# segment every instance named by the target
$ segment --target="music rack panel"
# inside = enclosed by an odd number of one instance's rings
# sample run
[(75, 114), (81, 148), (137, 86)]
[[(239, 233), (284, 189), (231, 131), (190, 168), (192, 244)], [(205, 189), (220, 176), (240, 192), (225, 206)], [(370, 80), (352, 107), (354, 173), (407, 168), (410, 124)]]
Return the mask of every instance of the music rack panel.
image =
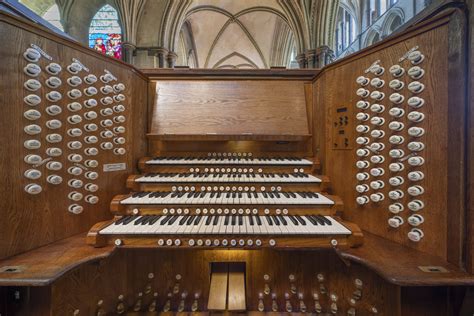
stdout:
[(194, 136), (201, 136), (210, 140), (222, 135), (222, 139), (234, 137), (247, 138), (262, 136), (274, 136), (274, 140), (280, 140), (286, 136), (290, 139), (297, 136), (308, 137), (310, 133), (308, 122), (307, 105), (311, 101), (306, 99), (304, 83), (300, 81), (267, 81), (227, 80), (223, 81), (182, 80), (178, 81), (157, 81), (151, 126), (150, 136), (165, 138), (173, 140), (172, 136)]

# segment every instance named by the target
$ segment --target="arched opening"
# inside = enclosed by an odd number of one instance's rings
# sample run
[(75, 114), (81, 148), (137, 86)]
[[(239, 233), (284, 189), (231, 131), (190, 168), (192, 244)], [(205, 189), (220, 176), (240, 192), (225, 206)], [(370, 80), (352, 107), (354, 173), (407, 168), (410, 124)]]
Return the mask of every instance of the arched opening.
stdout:
[(89, 30), (89, 47), (90, 47), (104, 54), (118, 59), (122, 59), (122, 31), (119, 23), (118, 12), (111, 5), (105, 5), (95, 14), (91, 22)]
[(354, 16), (348, 11), (344, 7), (340, 6), (338, 10), (336, 24), (336, 55), (340, 55), (355, 39), (357, 35), (357, 31), (356, 22)]
[(400, 27), (403, 23), (403, 22), (400, 16), (396, 16), (391, 23), (389, 27), (389, 31), (390, 33), (394, 31)]
[(62, 23), (61, 25), (59, 8), (57, 4), (53, 4), (41, 17), (62, 31), (64, 31), (64, 29)]
[(380, 34), (378, 33), (376, 33), (370, 41), (369, 44), (369, 46), (376, 43), (380, 40)]

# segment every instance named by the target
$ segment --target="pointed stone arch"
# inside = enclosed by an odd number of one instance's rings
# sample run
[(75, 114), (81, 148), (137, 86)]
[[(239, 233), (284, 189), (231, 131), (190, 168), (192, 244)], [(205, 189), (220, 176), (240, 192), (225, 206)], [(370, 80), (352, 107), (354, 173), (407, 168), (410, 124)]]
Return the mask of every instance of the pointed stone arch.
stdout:
[(229, 54), (218, 60), (212, 68), (218, 68), (227, 60), (228, 60), (233, 57), (236, 56), (240, 58), (241, 58), (247, 62), (246, 64), (250, 64), (251, 65), (256, 69), (260, 68), (251, 60), (247, 57), (237, 52), (233, 52)]

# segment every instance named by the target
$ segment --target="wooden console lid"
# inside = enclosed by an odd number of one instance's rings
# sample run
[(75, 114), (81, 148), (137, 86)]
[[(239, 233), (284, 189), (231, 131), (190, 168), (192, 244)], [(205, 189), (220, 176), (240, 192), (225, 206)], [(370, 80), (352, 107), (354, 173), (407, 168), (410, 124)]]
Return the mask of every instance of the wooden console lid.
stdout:
[(244, 80), (208, 81), (192, 80), (188, 81), (156, 81), (156, 91), (153, 109), (150, 137), (165, 137), (170, 135), (197, 136), (223, 136), (228, 135), (257, 136), (288, 135), (305, 137), (310, 135), (308, 123), (307, 103), (303, 81), (258, 81)]

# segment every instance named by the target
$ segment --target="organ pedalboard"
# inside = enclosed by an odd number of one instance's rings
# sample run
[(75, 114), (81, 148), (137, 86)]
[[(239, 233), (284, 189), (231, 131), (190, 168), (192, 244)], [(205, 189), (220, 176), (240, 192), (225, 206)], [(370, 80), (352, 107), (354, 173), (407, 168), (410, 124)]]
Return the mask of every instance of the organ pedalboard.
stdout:
[(325, 192), (329, 185), (327, 177), (310, 174), (314, 163), (309, 159), (287, 156), (256, 157), (249, 153), (212, 153), (200, 156), (168, 156), (140, 159), (139, 166), (143, 174), (129, 176), (127, 186), (134, 191), (129, 194), (117, 196), (111, 201), (111, 210), (117, 215), (114, 220), (97, 224), (89, 232), (88, 242), (95, 246), (103, 246), (109, 242), (121, 247), (230, 248), (256, 249), (261, 248), (319, 248), (360, 246), (362, 239), (362, 234), (356, 225), (342, 220), (335, 213), (342, 205), (340, 199)]

